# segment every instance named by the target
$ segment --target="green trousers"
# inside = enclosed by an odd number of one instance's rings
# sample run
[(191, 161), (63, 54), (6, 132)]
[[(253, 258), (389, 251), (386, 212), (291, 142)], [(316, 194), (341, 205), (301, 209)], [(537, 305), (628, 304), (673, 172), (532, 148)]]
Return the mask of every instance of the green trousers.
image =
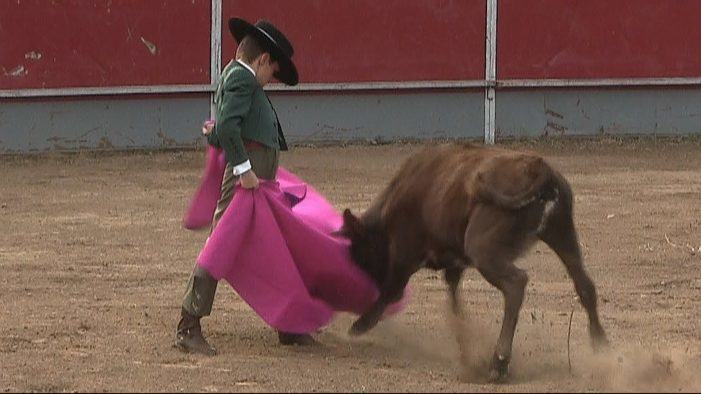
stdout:
[[(208, 272), (195, 263), (195, 268), (190, 276), (182, 305), (183, 309), (192, 315), (200, 317), (208, 316), (211, 312), (218, 281), (211, 277)], [(261, 146), (248, 151), (252, 169), (259, 179), (275, 180), (279, 161), (279, 150)], [(214, 230), (233, 197), (234, 188), (239, 178), (233, 174), (233, 169), (231, 165), (227, 164), (221, 186), (221, 195), (216, 208), (210, 233)]]

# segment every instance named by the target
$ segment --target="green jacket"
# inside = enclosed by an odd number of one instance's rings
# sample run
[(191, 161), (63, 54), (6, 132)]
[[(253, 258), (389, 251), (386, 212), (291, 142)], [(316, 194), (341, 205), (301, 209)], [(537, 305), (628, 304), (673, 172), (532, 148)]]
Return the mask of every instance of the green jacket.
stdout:
[(214, 100), (216, 108), (216, 122), (214, 130), (207, 138), (210, 144), (221, 148), (225, 151), (228, 162), (235, 166), (248, 161), (248, 155), (244, 146), (244, 139), (257, 142), (271, 148), (281, 150), (287, 150), (287, 146), (275, 111), (272, 104), (252, 73), (235, 60), (227, 65), (222, 74)]

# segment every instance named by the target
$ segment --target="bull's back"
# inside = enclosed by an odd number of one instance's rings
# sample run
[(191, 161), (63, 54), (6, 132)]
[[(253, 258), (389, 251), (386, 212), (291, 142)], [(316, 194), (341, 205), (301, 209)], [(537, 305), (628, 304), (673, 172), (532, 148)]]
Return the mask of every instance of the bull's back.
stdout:
[[(450, 222), (458, 222), (462, 225), (466, 225), (471, 211), (478, 202), (501, 204), (506, 208), (518, 208), (519, 204), (524, 205), (548, 182), (556, 177), (566, 184), (566, 181), (539, 156), (533, 154), (492, 147), (485, 147), (468, 144), (446, 144), (427, 148), (407, 159), (384, 191), (373, 204), (379, 216), (387, 220), (392, 220), (394, 216), (401, 215), (404, 222), (408, 220), (405, 216), (411, 215), (414, 220), (433, 227), (453, 227)], [(504, 196), (499, 201), (496, 196)], [(485, 190), (490, 193), (480, 193)]]
[(411, 228), (415, 232), (422, 234), (434, 241), (443, 243), (462, 242), (456, 234), (466, 227), (473, 199), (465, 185), (467, 180), (472, 179), (480, 165), (492, 155), (492, 150), (470, 145), (440, 145), (427, 148), (413, 155), (404, 162), (387, 187), (378, 197), (366, 214), (366, 219), (383, 222), (391, 231), (393, 227)]

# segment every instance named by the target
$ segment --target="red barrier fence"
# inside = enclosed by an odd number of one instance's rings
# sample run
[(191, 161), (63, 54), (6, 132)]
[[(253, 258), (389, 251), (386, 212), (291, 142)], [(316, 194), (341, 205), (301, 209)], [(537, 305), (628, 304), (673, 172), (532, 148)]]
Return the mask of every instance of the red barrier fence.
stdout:
[(45, 0), (3, 0), (0, 4), (0, 89), (19, 89), (184, 84), (208, 84), (210, 80), (210, 50), (211, 0), (172, 1), (164, 0), (114, 0), (110, 1), (70, 0), (49, 1)]
[[(167, 85), (206, 85), (210, 84), (211, 37), (213, 4), (222, 4), (222, 64), (231, 58), (235, 47), (226, 22), (230, 16), (238, 15), (252, 21), (265, 17), (278, 25), (293, 41), (302, 83), (351, 83), (484, 80), (485, 73), (486, 0), (299, 0), (291, 1), (229, 0), (118, 0), (104, 1), (82, 0), (6, 0), (0, 2), (0, 91), (59, 88)], [(701, 0), (498, 0), (497, 79), (563, 79), (701, 77)]]
[(695, 0), (509, 0), (500, 0), (498, 4), (497, 72), (500, 79), (538, 79), (542, 78), (565, 79), (612, 78), (701, 77), (701, 1)]
[(223, 56), (225, 61), (231, 58), (234, 46), (226, 22), (229, 16), (240, 16), (252, 22), (262, 18), (270, 20), (288, 35), (296, 50), (295, 61), (298, 66), (302, 82), (313, 83), (440, 80), (472, 80), (484, 78), (485, 26), (486, 0), (436, 1), (414, 0), (297, 0), (293, 2), (274, 2), (255, 0), (223, 0)]

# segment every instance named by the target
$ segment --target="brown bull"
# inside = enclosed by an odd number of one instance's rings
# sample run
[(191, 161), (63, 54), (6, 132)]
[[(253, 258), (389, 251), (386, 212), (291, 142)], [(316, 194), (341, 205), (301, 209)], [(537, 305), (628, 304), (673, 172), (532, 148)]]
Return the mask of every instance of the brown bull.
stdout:
[(573, 201), (571, 188), (565, 179), (539, 156), (500, 149), (465, 145), (444, 145), (429, 148), (407, 160), (387, 187), (359, 219), (348, 210), (344, 212), (344, 232), (351, 240), (352, 257), (379, 285), (381, 292), (379, 299), (352, 325), (351, 335), (360, 335), (375, 326), (387, 306), (401, 298), (409, 278), (422, 266), (442, 271), (449, 288), (454, 313), (460, 313), (457, 289), (464, 269), (472, 265), (491, 284), (502, 292), (505, 300), (503, 322), (491, 365), (490, 377), (498, 381), (506, 377), (511, 354), (513, 337), (528, 278), (526, 272), (516, 267), (513, 262), (539, 239), (553, 249), (565, 265), (581, 301), (588, 314), (590, 338), (595, 346), (608, 343), (598, 317), (595, 285), (585, 272), (573, 219)]

